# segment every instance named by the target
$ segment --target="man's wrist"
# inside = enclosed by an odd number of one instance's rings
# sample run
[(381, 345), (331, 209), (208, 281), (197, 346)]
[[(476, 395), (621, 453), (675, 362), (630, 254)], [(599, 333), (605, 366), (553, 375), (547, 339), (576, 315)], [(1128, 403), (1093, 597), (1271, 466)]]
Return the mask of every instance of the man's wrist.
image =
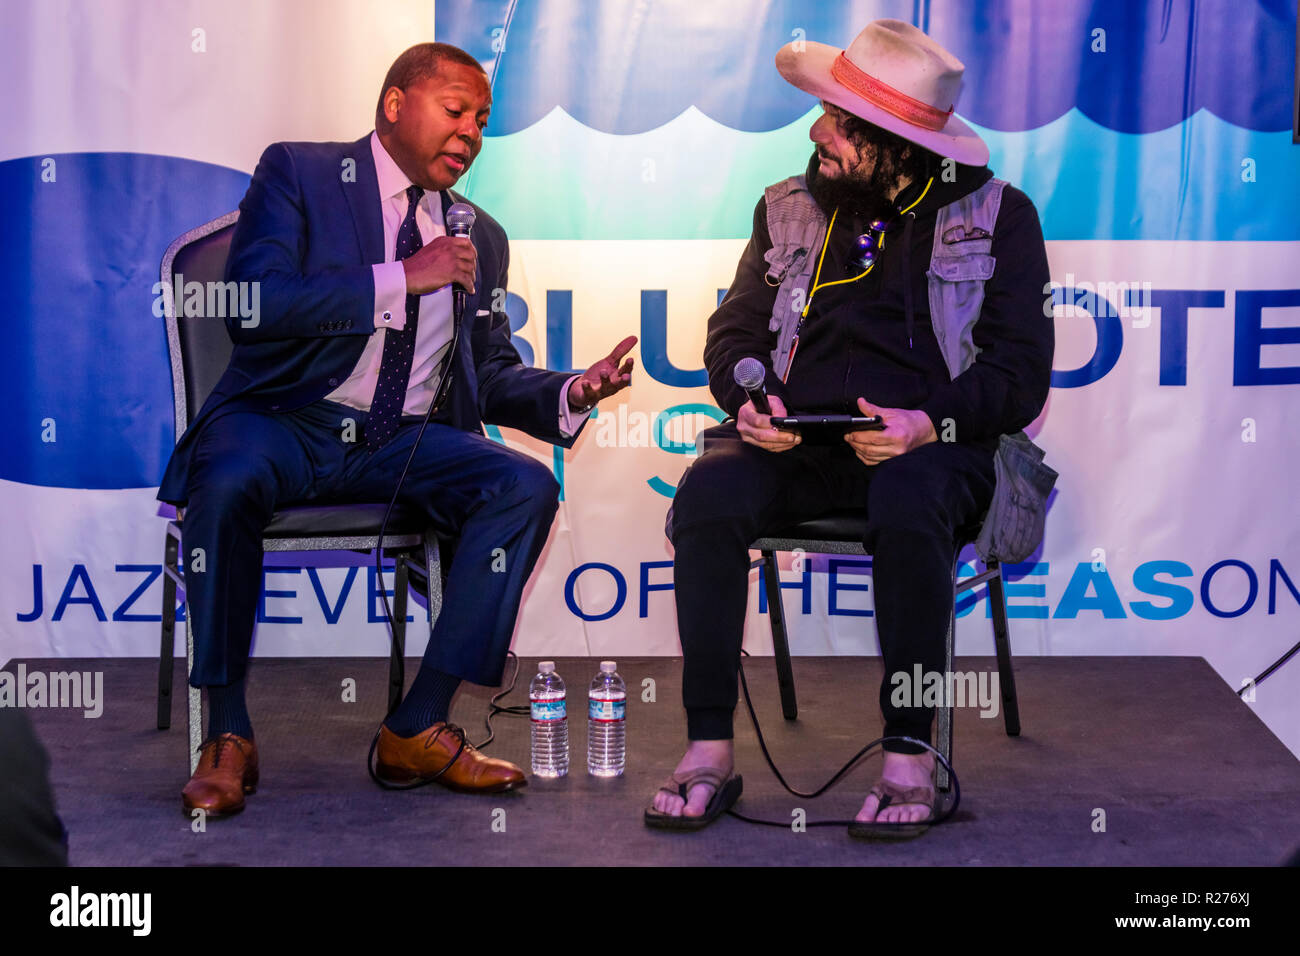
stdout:
[(919, 435), (919, 439), (916, 444), (922, 445), (939, 440), (931, 416), (922, 410), (916, 410), (917, 431)]
[(579, 401), (575, 401), (573, 396), (574, 392), (574, 385), (580, 381), (580, 377), (576, 377), (570, 383), (566, 391), (566, 398), (571, 411), (579, 414), (588, 412), (594, 408), (598, 400), (589, 402), (584, 402), (585, 394), (579, 389)]
[(582, 376), (575, 375), (566, 381), (565, 386), (560, 396), (559, 415), (559, 431), (566, 438), (573, 438), (586, 420), (594, 406), (585, 408), (576, 408), (571, 400), (571, 391), (573, 386)]

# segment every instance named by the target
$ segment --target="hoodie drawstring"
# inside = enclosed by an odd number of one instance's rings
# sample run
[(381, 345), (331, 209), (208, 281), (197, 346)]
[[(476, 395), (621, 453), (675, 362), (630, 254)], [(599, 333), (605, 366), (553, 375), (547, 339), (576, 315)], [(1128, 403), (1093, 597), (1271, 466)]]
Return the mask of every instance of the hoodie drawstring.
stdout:
[(903, 251), (903, 288), (906, 323), (906, 329), (910, 350), (913, 346), (914, 317), (913, 294), (913, 287), (910, 270), (910, 254), (912, 229), (915, 218), (915, 213), (909, 211), (906, 216), (902, 239)]

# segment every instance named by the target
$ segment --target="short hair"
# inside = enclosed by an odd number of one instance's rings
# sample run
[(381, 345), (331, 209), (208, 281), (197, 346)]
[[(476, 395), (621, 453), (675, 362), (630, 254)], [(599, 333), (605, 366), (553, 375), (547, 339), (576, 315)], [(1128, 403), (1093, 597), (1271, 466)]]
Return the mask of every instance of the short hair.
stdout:
[(409, 86), (437, 74), (443, 60), (476, 69), (486, 77), (486, 72), (478, 61), (467, 52), (450, 44), (438, 42), (426, 42), (411, 47), (403, 52), (391, 65), (383, 82), (376, 109), (375, 124), (377, 130), (387, 133), (391, 126), (384, 113), (384, 100), (388, 90), (395, 87), (405, 91)]

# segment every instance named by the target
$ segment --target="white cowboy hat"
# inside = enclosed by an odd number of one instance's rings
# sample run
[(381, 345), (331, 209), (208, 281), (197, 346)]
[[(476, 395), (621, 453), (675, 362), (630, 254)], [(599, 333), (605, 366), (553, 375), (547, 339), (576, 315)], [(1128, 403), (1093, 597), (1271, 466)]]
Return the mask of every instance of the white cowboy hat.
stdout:
[(953, 113), (962, 85), (964, 64), (919, 29), (901, 20), (883, 19), (870, 22), (845, 51), (826, 44), (800, 40), (785, 45), (776, 55), (776, 67), (788, 82), (867, 121), (957, 162), (979, 166), (987, 164), (990, 151), (979, 135)]

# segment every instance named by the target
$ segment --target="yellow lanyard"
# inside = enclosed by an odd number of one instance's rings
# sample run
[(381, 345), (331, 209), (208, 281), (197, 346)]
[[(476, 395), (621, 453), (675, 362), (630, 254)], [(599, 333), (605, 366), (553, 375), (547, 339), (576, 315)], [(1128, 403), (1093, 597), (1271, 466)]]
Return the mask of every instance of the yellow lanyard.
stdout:
[[(801, 313), (791, 344), (791, 348), (785, 372), (782, 378), (783, 383), (788, 381), (789, 372), (792, 366), (804, 321), (809, 313), (814, 296), (819, 289), (836, 285), (856, 282), (870, 273), (874, 267), (875, 261), (859, 274), (852, 278), (830, 281), (823, 284), (819, 283), (820, 274), (838, 211), (836, 207), (827, 228), (814, 276), (814, 282), (806, 303)], [(899, 213), (900, 217), (907, 213), (923, 200), (933, 182), (932, 176), (917, 199)], [(883, 251), (886, 236), (882, 231), (878, 251)]]
[[(831, 281), (824, 284), (819, 283), (820, 274), (829, 242), (829, 238), (838, 214), (838, 208), (835, 209), (828, 225), (814, 277), (814, 283), (807, 302), (801, 314), (801, 319), (807, 316), (816, 292), (821, 288), (855, 282), (866, 276), (874, 267), (874, 262), (858, 275), (847, 279)], [(932, 176), (926, 186), (916, 200), (900, 212), (900, 216), (904, 215), (921, 202), (927, 193), (933, 182)], [(882, 252), (885, 242), (886, 234), (882, 233), (879, 248)]]

